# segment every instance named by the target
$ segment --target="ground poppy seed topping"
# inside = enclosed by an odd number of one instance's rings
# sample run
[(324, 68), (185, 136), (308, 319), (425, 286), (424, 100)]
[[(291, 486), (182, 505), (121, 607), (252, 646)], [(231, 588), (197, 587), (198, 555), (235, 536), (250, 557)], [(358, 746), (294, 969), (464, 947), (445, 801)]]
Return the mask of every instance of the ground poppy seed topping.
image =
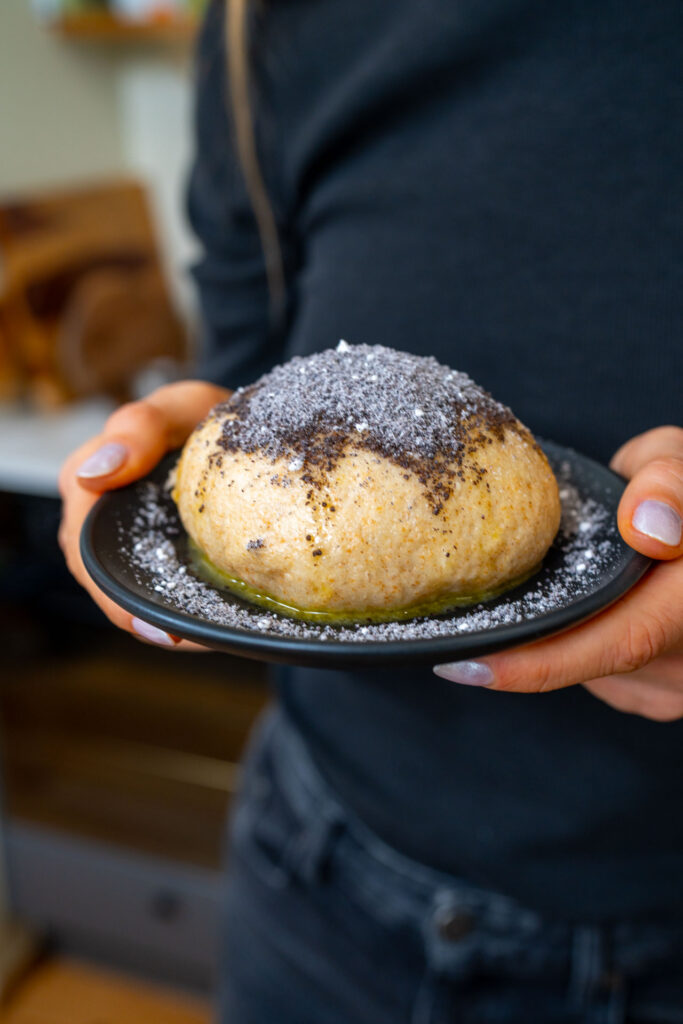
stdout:
[(494, 438), (503, 442), (506, 429), (523, 430), (509, 409), (499, 403), (463, 373), (452, 370), (431, 357), (422, 357), (380, 346), (350, 345), (343, 341), (335, 348), (277, 366), (252, 386), (237, 391), (215, 411), (224, 420), (214, 459), (224, 452), (262, 453), (273, 460), (288, 459), (290, 469), (303, 470), (312, 486), (321, 486), (338, 460), (354, 450), (366, 450), (386, 458), (418, 477), (434, 512), (438, 514), (456, 476), (480, 481), (486, 469), (478, 463), (477, 454)]

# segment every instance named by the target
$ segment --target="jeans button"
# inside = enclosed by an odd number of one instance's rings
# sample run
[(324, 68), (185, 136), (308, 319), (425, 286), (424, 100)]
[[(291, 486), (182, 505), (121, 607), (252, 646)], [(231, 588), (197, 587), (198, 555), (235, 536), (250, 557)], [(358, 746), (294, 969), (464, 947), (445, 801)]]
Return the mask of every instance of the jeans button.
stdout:
[(443, 910), (438, 913), (436, 920), (436, 925), (439, 936), (446, 941), (455, 942), (462, 940), (474, 929), (476, 922), (474, 915), (470, 911), (453, 909), (454, 910)]

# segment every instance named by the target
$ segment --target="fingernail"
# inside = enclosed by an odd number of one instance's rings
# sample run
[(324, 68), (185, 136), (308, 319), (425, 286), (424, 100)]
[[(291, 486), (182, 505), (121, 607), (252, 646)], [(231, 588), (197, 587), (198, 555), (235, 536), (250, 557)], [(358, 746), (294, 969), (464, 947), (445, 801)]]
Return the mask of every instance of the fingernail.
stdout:
[(475, 661), (461, 661), (435, 666), (433, 670), (436, 675), (449, 681), (471, 686), (488, 686), (495, 680), (493, 674), (486, 664)]
[(77, 471), (77, 476), (85, 478), (94, 478), (108, 475), (118, 469), (124, 462), (128, 453), (127, 449), (124, 445), (117, 442), (109, 442), (103, 445), (84, 461)]
[(155, 644), (165, 646), (174, 647), (176, 642), (169, 634), (149, 623), (133, 616), (131, 624), (134, 631), (143, 639)]
[(655, 500), (645, 500), (638, 505), (632, 517), (632, 524), (635, 529), (644, 534), (665, 544), (675, 547), (680, 543), (683, 528), (680, 516), (672, 507), (663, 502)]

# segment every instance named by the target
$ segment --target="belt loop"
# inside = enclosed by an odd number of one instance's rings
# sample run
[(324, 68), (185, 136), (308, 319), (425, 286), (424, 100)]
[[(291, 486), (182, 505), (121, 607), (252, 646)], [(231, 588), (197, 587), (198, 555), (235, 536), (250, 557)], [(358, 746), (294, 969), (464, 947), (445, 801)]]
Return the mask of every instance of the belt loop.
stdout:
[(624, 1024), (626, 1008), (625, 982), (621, 974), (610, 966), (611, 952), (607, 933), (596, 926), (585, 926), (574, 929), (570, 996), (588, 1024)]
[(343, 820), (338, 816), (321, 815), (291, 838), (283, 853), (283, 865), (303, 881), (310, 883), (319, 882), (322, 878), (335, 843), (343, 827)]
[(420, 983), (410, 1018), (410, 1024), (437, 1024), (446, 1019), (452, 1024), (456, 1024), (460, 1019), (460, 1014), (456, 1019), (450, 1011), (450, 998), (448, 1009), (444, 1005), (444, 999), (447, 993), (443, 980), (427, 965), (425, 972)]
[(572, 940), (571, 965), (570, 996), (581, 1010), (586, 1010), (594, 993), (598, 982), (604, 970), (604, 955), (602, 937), (599, 928), (592, 926), (577, 926), (573, 932)]

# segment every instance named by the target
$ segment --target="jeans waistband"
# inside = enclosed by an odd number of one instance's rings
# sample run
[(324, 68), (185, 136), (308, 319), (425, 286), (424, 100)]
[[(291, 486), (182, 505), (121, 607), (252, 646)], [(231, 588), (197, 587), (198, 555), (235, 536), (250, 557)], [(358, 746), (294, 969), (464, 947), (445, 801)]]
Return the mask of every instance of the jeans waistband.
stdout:
[(458, 978), (480, 970), (518, 977), (567, 976), (577, 991), (594, 986), (596, 979), (614, 973), (634, 978), (653, 966), (681, 956), (683, 948), (683, 925), (650, 924), (624, 921), (602, 926), (550, 920), (503, 894), (493, 892), (415, 861), (389, 846), (341, 803), (314, 763), (302, 737), (280, 708), (267, 713), (253, 746), (250, 762), (267, 755), (273, 777), (297, 823), (283, 853), (283, 868), (312, 882), (331, 870), (338, 885), (369, 914), (386, 925), (413, 928), (422, 938), (428, 963), (435, 972)]

